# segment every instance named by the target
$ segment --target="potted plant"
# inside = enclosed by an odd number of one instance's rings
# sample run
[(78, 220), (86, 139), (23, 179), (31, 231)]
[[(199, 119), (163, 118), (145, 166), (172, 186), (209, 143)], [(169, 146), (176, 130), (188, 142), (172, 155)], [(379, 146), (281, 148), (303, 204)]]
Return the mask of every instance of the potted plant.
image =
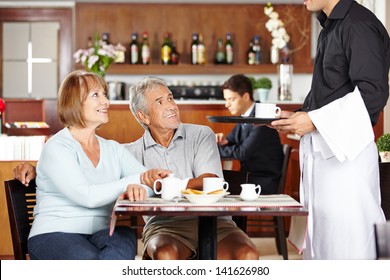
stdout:
[(377, 147), (381, 158), (381, 162), (390, 162), (390, 133), (386, 133), (382, 135), (382, 136), (378, 138), (377, 143)]
[(267, 101), (268, 99), (269, 94), (270, 90), (272, 87), (272, 81), (267, 77), (262, 77), (258, 79), (256, 79), (252, 77), (251, 79), (254, 92), (254, 98), (256, 101), (259, 100), (262, 102)]

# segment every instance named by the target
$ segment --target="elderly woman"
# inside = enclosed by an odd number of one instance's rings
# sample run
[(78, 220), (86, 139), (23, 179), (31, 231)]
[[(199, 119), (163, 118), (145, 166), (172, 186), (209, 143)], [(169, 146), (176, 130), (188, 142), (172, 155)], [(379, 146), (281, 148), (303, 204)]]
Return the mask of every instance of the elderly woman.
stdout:
[(152, 190), (148, 187), (140, 184), (148, 173), (140, 174), (146, 171), (145, 167), (138, 162), (130, 152), (117, 142), (103, 139), (95, 134), (96, 129), (108, 122), (108, 114), (109, 102), (107, 98), (107, 85), (103, 78), (98, 75), (83, 71), (74, 71), (67, 76), (60, 87), (58, 101), (58, 112), (59, 118), (65, 127), (47, 141), (43, 149), (37, 168), (37, 202), (34, 211), (34, 220), (29, 237), (29, 251), (31, 259), (134, 259), (136, 250), (136, 238), (134, 232), (128, 227), (117, 227), (113, 235), (109, 237), (109, 219), (115, 199), (124, 194), (132, 200), (143, 200)]

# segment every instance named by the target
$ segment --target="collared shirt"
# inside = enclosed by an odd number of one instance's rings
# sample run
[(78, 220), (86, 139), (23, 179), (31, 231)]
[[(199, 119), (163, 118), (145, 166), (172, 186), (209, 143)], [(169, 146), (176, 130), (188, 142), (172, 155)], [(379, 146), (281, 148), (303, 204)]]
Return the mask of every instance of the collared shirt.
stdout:
[(167, 148), (155, 142), (147, 128), (144, 134), (141, 138), (134, 142), (126, 145), (126, 147), (147, 169), (160, 168), (167, 169), (172, 171), (176, 177), (183, 179), (188, 178), (194, 178), (199, 176), (204, 173), (212, 173), (223, 178), (222, 168), (218, 149), (213, 131), (207, 126), (188, 124), (181, 124), (176, 131), (174, 137)]
[(311, 111), (319, 108), (351, 92), (358, 86), (370, 116), (373, 126), (377, 121), (380, 112), (386, 104), (389, 93), (388, 79), (390, 59), (389, 36), (385, 28), (372, 12), (352, 0), (340, 0), (331, 13), (329, 17), (323, 12), (317, 17), (323, 28), (319, 36), (311, 89), (304, 102), (302, 111)]
[(254, 101), (249, 108), (248, 108), (244, 114), (242, 114), (242, 116), (246, 116), (246, 117), (250, 116), (254, 108), (256, 103)]

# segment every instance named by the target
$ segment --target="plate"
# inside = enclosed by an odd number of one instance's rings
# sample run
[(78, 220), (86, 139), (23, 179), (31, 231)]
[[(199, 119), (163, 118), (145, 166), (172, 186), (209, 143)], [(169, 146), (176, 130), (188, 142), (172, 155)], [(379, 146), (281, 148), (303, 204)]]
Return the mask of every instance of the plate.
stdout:
[(207, 118), (210, 122), (229, 123), (244, 123), (261, 124), (265, 125), (270, 124), (272, 121), (280, 119), (278, 118), (259, 118), (253, 117), (233, 116), (206, 116)]
[(206, 195), (187, 194), (183, 194), (184, 197), (188, 199), (191, 203), (198, 204), (210, 204), (215, 203), (225, 196), (229, 194), (229, 192), (224, 192), (226, 193), (210, 195), (204, 194)]

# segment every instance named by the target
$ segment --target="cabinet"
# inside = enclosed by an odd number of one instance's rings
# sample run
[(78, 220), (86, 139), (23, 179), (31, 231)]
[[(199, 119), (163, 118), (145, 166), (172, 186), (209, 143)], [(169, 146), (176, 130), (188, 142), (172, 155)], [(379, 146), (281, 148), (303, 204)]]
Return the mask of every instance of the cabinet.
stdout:
[[(86, 48), (89, 37), (109, 31), (111, 43), (120, 43), (129, 49), (132, 31), (140, 34), (145, 31), (149, 33), (149, 40), (151, 48), (152, 60), (150, 65), (130, 65), (128, 51), (126, 55), (126, 62), (122, 64), (115, 64), (110, 66), (108, 74), (134, 75), (155, 74), (227, 74), (243, 73), (248, 74), (276, 73), (276, 66), (271, 64), (269, 57), (271, 41), (271, 36), (265, 26), (268, 17), (263, 12), (264, 4), (153, 4), (119, 3), (112, 4), (102, 3), (76, 3), (76, 48)], [(292, 57), (295, 73), (312, 73), (311, 44), (311, 15), (303, 5), (289, 5), (274, 5), (284, 23), (291, 38), (289, 45), (293, 52)], [(214, 65), (213, 62), (218, 38), (225, 40), (227, 32), (233, 33), (234, 65)], [(160, 58), (160, 47), (163, 41), (163, 35), (166, 31), (172, 33), (172, 39), (177, 42), (177, 49), (181, 56), (179, 65), (161, 65)], [(206, 65), (190, 65), (190, 51), (193, 31), (202, 33), (206, 47)], [(259, 35), (263, 58), (263, 64), (255, 66), (246, 65), (246, 52), (254, 35)]]

